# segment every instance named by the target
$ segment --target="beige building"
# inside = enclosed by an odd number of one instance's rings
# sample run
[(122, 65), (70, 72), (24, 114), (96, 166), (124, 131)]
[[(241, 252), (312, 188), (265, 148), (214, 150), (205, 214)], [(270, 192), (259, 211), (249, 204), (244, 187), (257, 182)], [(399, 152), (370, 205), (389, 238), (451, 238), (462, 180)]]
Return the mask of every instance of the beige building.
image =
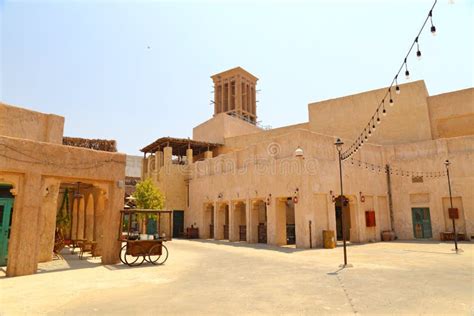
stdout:
[[(452, 231), (452, 223), (448, 216), (449, 196), (444, 161), (449, 158), (454, 207), (458, 208), (457, 231), (466, 239), (474, 238), (474, 88), (429, 97), (423, 80), (401, 85), (401, 94), (393, 96), (395, 102), (393, 106), (386, 104), (387, 114), (362, 150), (343, 162), (344, 199), (339, 199), (339, 181), (338, 154), (334, 144), (337, 137), (343, 138), (347, 148), (362, 130), (385, 92), (386, 88), (308, 104), (308, 122), (269, 130), (258, 128), (255, 101), (256, 77), (239, 67), (211, 76), (215, 89), (215, 115), (193, 129), (193, 139), (162, 138), (142, 149), (145, 154), (142, 177), (151, 177), (166, 195), (166, 208), (177, 210), (174, 222), (176, 236), (191, 225), (199, 229), (200, 238), (227, 239), (231, 241), (261, 242), (276, 245), (295, 244), (298, 248), (321, 247), (323, 243), (323, 230), (333, 230), (340, 240), (342, 232), (341, 213), (345, 214), (348, 239), (352, 242), (380, 241), (382, 231), (394, 231), (399, 239), (429, 238), (440, 239), (442, 234)], [(303, 159), (295, 156), (296, 148), (304, 150)]]
[(75, 147), (63, 145), (63, 134), (64, 118), (56, 115), (40, 113), (0, 103), (0, 265), (7, 267), (6, 276), (16, 276), (36, 273), (38, 263), (52, 260), (55, 241), (57, 211), (66, 192), (69, 192), (71, 222), (65, 237), (71, 240), (87, 240), (96, 242), (96, 253), (102, 255), (102, 263), (116, 263), (119, 259), (120, 244), (117, 240), (120, 212), (123, 206), (125, 167), (125, 155), (117, 153)]

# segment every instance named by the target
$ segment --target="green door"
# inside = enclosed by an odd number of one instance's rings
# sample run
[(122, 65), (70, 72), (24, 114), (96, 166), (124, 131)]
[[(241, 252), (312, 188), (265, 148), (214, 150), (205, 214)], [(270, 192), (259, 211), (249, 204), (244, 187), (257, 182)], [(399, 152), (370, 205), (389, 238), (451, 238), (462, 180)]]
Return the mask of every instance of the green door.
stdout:
[(7, 264), (8, 250), (8, 243), (10, 232), (11, 218), (13, 199), (9, 198), (0, 198), (0, 266), (4, 266)]
[(412, 216), (413, 222), (414, 238), (432, 238), (432, 232), (429, 208), (412, 208)]
[(183, 237), (184, 233), (184, 211), (173, 210), (173, 238), (178, 238)]

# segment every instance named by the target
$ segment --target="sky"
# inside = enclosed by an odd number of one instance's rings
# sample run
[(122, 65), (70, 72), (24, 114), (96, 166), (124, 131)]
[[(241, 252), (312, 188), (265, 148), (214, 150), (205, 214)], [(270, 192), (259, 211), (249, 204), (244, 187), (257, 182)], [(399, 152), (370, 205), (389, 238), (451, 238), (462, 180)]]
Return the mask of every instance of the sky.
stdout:
[[(308, 103), (334, 98), (389, 86), (434, 1), (428, 0), (394, 0), (258, 1), (148, 1), (0, 0), (0, 102), (66, 117), (65, 136), (111, 139), (117, 140), (119, 151), (139, 155), (139, 149), (160, 137), (192, 137), (192, 128), (213, 116), (211, 75), (239, 65), (258, 77), (257, 115), (262, 124), (277, 127), (308, 121)], [(473, 87), (474, 75), (474, 0), (457, 0), (451, 5), (448, 0), (439, 0), (432, 14), (438, 35), (432, 37), (428, 26), (419, 38), (422, 59), (418, 61), (413, 52), (408, 61), (412, 81), (424, 79), (431, 95)]]

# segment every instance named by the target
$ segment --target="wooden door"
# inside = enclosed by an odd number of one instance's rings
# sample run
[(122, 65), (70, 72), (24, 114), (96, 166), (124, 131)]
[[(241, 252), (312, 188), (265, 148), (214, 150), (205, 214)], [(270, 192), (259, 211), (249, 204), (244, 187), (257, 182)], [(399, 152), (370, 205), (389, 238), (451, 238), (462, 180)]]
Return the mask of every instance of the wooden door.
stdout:
[(413, 222), (414, 238), (432, 238), (432, 232), (429, 208), (412, 208), (412, 216)]
[(4, 266), (7, 264), (8, 252), (8, 243), (10, 234), (10, 230), (11, 224), (13, 199), (9, 198), (0, 198), (0, 266)]
[(174, 210), (173, 213), (173, 238), (179, 238), (184, 236), (184, 211), (180, 211)]

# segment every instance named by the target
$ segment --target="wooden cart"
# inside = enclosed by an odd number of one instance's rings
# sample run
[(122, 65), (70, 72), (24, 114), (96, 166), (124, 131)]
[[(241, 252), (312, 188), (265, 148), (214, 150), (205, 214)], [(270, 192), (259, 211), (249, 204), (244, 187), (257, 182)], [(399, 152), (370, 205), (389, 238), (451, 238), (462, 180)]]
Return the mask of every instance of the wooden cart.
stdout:
[[(171, 219), (172, 211), (139, 209), (128, 209), (121, 211), (121, 218), (119, 230), (119, 239), (123, 244), (120, 251), (120, 260), (125, 264), (132, 266), (136, 266), (140, 265), (145, 261), (157, 265), (165, 263), (168, 257), (168, 250), (164, 243), (171, 240)], [(162, 225), (165, 217), (168, 216), (168, 225)]]

